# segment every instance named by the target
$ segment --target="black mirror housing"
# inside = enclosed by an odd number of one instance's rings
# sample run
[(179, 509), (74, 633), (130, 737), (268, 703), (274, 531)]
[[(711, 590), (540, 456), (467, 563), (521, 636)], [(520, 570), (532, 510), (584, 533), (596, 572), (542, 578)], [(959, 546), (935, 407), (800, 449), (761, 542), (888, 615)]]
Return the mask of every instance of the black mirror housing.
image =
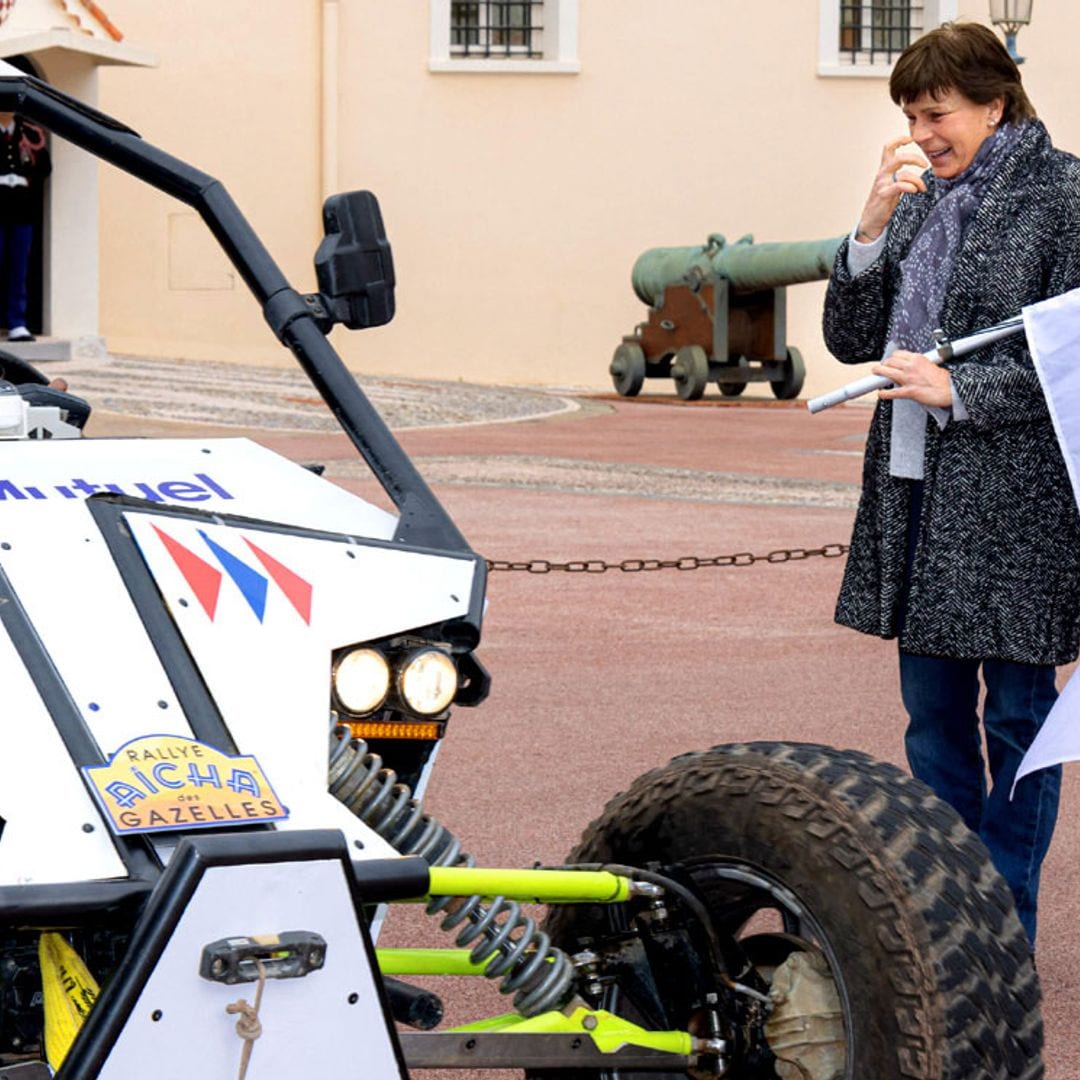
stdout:
[(387, 324), (395, 312), (394, 293), (395, 278), (391, 251), (376, 196), (367, 190), (330, 195), (323, 207), (324, 236), (314, 257), (320, 298), (331, 320), (353, 330)]

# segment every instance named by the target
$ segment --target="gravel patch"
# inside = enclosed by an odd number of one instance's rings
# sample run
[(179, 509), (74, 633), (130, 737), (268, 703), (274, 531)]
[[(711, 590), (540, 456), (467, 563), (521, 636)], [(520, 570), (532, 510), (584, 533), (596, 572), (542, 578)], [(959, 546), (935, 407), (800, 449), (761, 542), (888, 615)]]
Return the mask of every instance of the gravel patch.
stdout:
[[(860, 489), (856, 484), (695, 470), (651, 465), (587, 461), (530, 455), (489, 455), (481, 456), (428, 456), (415, 459), (424, 478), (433, 485), (477, 486), (682, 500), (710, 503), (747, 503), (783, 506), (850, 509), (857, 505)], [(333, 479), (356, 479), (368, 476), (365, 464), (351, 461), (327, 462), (326, 475)]]
[[(49, 363), (48, 374), (68, 378), (72, 392), (87, 399), (96, 410), (140, 417), (282, 431), (337, 432), (340, 427), (304, 373), (298, 369), (255, 367), (199, 361), (163, 360), (116, 356), (102, 359)], [(358, 376), (357, 381), (392, 430), (496, 423), (539, 418), (579, 409), (574, 400), (540, 391), (459, 383)]]

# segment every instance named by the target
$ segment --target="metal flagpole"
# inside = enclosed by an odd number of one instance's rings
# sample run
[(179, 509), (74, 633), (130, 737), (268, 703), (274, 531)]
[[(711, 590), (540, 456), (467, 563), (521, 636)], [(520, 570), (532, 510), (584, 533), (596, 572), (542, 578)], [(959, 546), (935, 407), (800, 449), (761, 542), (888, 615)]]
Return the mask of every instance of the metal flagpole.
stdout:
[[(933, 332), (937, 345), (923, 354), (932, 362), (941, 363), (968, 354), (996, 341), (1024, 331), (1023, 317), (1019, 315), (952, 342), (939, 330)], [(894, 384), (883, 376), (867, 376), (820, 396), (810, 399), (807, 403), (810, 413), (817, 413), (827, 408), (878, 390), (889, 388)]]

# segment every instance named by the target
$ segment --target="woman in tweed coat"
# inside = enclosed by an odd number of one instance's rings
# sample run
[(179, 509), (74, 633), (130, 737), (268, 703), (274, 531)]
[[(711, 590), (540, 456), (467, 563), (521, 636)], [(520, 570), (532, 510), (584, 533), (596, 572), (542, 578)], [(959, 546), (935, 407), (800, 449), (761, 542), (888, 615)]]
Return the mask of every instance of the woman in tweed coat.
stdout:
[[(1060, 767), (1022, 779), (1010, 804), (1009, 793), (1017, 766), (1055, 699), (1054, 666), (1076, 659), (1080, 641), (1080, 519), (1045, 402), (1022, 334), (939, 368), (922, 357), (939, 326), (952, 339), (1016, 315), (1024, 305), (1080, 286), (1080, 160), (1054, 148), (1022, 89), (1019, 71), (991, 30), (977, 24), (948, 24), (919, 38), (896, 62), (889, 90), (908, 118), (909, 134), (888, 144), (859, 225), (839, 253), (825, 303), (824, 330), (829, 350), (846, 364), (883, 360), (872, 370), (894, 382), (877, 406), (868, 437), (861, 499), (836, 616), (840, 624), (899, 641), (901, 689), (909, 720), (905, 743), (912, 772), (956, 808), (984, 841), (1013, 891), (1021, 919), (1034, 942), (1039, 874), (1057, 815)], [(991, 784), (987, 789), (978, 716), (979, 672), (987, 688), (983, 716)]]

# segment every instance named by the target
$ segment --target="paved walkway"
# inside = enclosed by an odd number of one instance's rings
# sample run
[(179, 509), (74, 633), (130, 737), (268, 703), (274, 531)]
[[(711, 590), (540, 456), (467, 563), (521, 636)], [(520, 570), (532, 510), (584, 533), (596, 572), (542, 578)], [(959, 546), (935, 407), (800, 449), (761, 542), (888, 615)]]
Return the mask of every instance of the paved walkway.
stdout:
[[(493, 694), (481, 709), (456, 712), (431, 788), (428, 804), (483, 862), (522, 866), (560, 859), (610, 796), (637, 775), (676, 754), (722, 742), (761, 738), (853, 746), (894, 761), (903, 762), (894, 646), (836, 627), (831, 616), (843, 560), (816, 558), (779, 565), (641, 573), (492, 573), (481, 658), (493, 673)], [(724, 407), (580, 398), (567, 410), (563, 394), (363, 379), (378, 405), (393, 402), (392, 425), (476, 550), (497, 561), (658, 559), (817, 547), (848, 540), (869, 410), (852, 404), (812, 417), (801, 406), (779, 408), (767, 398)], [(185, 364), (162, 372), (158, 390), (139, 372), (121, 393), (101, 384), (101, 404), (149, 414), (157, 430), (202, 434), (249, 429), (258, 440), (299, 461), (325, 463), (329, 477), (374, 500), (382, 498), (344, 436), (290, 419), (318, 408), (302, 385), (251, 369)], [(1077, 766), (1067, 768), (1061, 823), (1045, 871), (1038, 961), (1046, 998), (1048, 1078), (1080, 1078), (1080, 948), (1073, 931), (1080, 862)], [(216, 410), (214, 427), (154, 421), (151, 408), (171, 409), (183, 393)], [(149, 422), (99, 407), (89, 434), (130, 433)], [(390, 927), (401, 939), (442, 941), (418, 910)], [(88, 370), (71, 371), (72, 388), (96, 399)], [(459, 1002), (499, 1009), (474, 988)], [(525, 415), (516, 423), (472, 423)], [(469, 426), (439, 427), (455, 416)]]

